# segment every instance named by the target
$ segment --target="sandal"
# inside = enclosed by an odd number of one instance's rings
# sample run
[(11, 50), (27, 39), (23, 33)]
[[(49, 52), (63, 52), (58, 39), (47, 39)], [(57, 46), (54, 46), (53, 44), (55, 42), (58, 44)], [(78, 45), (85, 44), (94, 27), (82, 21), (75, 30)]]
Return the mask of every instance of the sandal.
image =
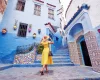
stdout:
[(44, 75), (43, 71), (40, 71), (41, 75)]

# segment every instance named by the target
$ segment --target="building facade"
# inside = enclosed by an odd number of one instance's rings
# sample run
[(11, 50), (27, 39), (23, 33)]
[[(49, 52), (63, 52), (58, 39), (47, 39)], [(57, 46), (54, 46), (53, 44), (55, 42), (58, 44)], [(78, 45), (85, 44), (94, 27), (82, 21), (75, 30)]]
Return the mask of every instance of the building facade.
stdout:
[(99, 9), (99, 5), (100, 1), (98, 0), (79, 0), (81, 1), (77, 0), (71, 0), (69, 5), (66, 11), (66, 15), (65, 13), (66, 19), (66, 26), (64, 27), (66, 35), (68, 41), (68, 45), (70, 53), (70, 56), (73, 62), (74, 63), (79, 65), (92, 66), (92, 68), (96, 71), (100, 72), (100, 48), (99, 43), (100, 37), (99, 35), (100, 33), (98, 33), (99, 29), (100, 22), (99, 13), (100, 13)]
[(0, 0), (0, 22), (1, 22), (4, 12), (6, 8), (7, 2), (6, 0)]
[(59, 0), (54, 1), (50, 0), (8, 0), (7, 8), (6, 9), (4, 13), (3, 18), (0, 25), (0, 59), (1, 63), (12, 63), (14, 58), (14, 55), (18, 46), (30, 45), (34, 43), (40, 43), (41, 39), (44, 35), (48, 35), (52, 38), (55, 43), (55, 44), (52, 45), (52, 49), (54, 52), (58, 45), (59, 48), (62, 42), (60, 38), (54, 35), (57, 34), (57, 28), (58, 27), (60, 27), (60, 20), (58, 15), (57, 14), (57, 10), (61, 8), (61, 6)]
[(59, 31), (62, 37), (62, 47), (65, 47), (66, 45), (66, 40), (65, 33), (63, 29), (65, 25), (64, 10), (63, 5), (62, 6), (58, 11), (57, 9), (58, 14), (56, 15), (59, 15), (60, 21), (60, 26)]

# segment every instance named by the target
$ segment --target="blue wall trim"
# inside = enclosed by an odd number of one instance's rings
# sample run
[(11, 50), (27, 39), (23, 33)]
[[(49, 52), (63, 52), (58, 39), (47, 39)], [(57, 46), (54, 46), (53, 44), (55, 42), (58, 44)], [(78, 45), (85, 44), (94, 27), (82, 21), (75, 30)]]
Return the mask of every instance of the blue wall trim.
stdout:
[(69, 33), (69, 36), (70, 34), (73, 38), (74, 36), (75, 35), (84, 29), (83, 28), (83, 27), (81, 23), (77, 23), (77, 24), (73, 26)]
[(82, 4), (82, 5), (74, 15), (70, 20), (66, 26), (65, 25), (64, 30), (69, 26), (76, 17), (80, 14), (83, 9), (88, 10), (89, 8), (90, 7), (86, 4)]

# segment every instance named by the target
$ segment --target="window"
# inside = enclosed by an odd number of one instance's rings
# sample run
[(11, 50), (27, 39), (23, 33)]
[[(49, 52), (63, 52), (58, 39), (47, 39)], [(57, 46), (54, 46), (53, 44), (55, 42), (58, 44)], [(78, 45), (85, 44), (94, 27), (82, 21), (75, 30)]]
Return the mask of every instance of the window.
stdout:
[(58, 41), (58, 39), (60, 38), (56, 37), (56, 41)]
[(23, 11), (24, 11), (25, 5), (25, 0), (18, 0), (18, 1), (17, 5), (16, 10)]
[(54, 19), (54, 10), (50, 9), (48, 9), (48, 18), (53, 19)]
[(62, 23), (60, 21), (60, 28), (62, 28)]
[(35, 3), (34, 11), (34, 15), (40, 16), (41, 14), (41, 6), (36, 4)]
[(19, 28), (18, 32), (18, 36), (22, 37), (26, 37), (27, 29), (28, 24), (22, 23), (21, 22)]

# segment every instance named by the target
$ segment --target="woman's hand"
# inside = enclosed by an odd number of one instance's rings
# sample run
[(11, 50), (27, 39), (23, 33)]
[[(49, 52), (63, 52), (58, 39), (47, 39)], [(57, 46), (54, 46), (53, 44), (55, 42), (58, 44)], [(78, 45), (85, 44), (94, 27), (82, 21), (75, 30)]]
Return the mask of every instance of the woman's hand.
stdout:
[(54, 42), (49, 41), (49, 44), (54, 44)]

